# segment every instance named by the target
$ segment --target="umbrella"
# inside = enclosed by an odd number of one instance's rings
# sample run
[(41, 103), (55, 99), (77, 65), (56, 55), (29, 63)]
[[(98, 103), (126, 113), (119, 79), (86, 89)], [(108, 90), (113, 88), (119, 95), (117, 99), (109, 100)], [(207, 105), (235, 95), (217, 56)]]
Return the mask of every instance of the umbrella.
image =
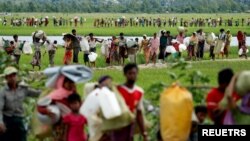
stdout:
[(72, 42), (79, 42), (77, 38), (77, 37), (72, 34), (68, 33), (67, 34), (63, 33), (63, 40), (65, 41), (66, 38), (71, 38)]
[(177, 52), (175, 48), (172, 46), (167, 46), (166, 51), (164, 52), (169, 53), (176, 53)]
[(92, 77), (92, 72), (89, 68), (82, 65), (70, 65), (68, 66), (57, 67), (49, 68), (45, 69), (43, 73), (48, 76), (48, 81), (47, 79), (46, 86), (49, 87), (54, 88), (56, 86), (56, 82), (60, 75), (63, 75), (71, 80), (75, 83), (84, 83), (91, 79)]

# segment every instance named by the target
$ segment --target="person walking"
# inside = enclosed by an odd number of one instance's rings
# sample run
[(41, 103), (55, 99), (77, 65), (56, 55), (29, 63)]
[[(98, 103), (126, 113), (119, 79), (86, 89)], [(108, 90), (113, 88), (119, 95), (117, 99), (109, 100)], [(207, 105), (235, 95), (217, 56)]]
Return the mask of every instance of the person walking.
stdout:
[(157, 36), (157, 33), (154, 33), (153, 37), (150, 41), (150, 45), (149, 45), (151, 49), (150, 50), (150, 55), (152, 60), (155, 66), (156, 64), (156, 62), (159, 49), (160, 42)]
[(40, 42), (41, 39), (40, 38), (36, 38), (36, 34), (38, 34), (38, 32), (35, 32), (33, 36), (33, 41), (35, 53), (34, 54), (33, 59), (31, 63), (34, 71), (36, 65), (37, 66), (38, 66), (40, 71), (41, 67), (41, 48), (44, 44), (46, 40), (46, 37), (44, 36), (43, 35), (42, 42)]
[(168, 40), (166, 36), (166, 32), (165, 31), (161, 31), (160, 44), (160, 51), (158, 59), (161, 60), (162, 60), (163, 63), (165, 60), (165, 52), (167, 45)]
[(77, 42), (73, 42), (73, 47), (72, 45), (73, 49), (73, 63), (78, 64), (78, 57), (80, 49), (80, 38), (82, 37), (77, 36), (75, 28), (74, 30), (73, 28), (72, 33), (78, 40)]
[(148, 135), (145, 127), (143, 115), (142, 111), (143, 109), (143, 97), (144, 93), (142, 88), (138, 87), (135, 83), (136, 83), (139, 70), (138, 66), (135, 64), (128, 64), (124, 67), (123, 71), (125, 78), (126, 76), (126, 81), (124, 84), (117, 86), (117, 89), (120, 94), (125, 101), (126, 105), (129, 109), (131, 113), (132, 113), (136, 116), (134, 120), (135, 121), (132, 121), (130, 125), (127, 126), (117, 130), (111, 131), (111, 140), (109, 141), (133, 141), (134, 139), (135, 125), (139, 125), (138, 126), (140, 130), (144, 141), (148, 141)]
[(220, 29), (220, 33), (218, 37), (217, 43), (214, 50), (214, 53), (216, 56), (217, 54), (219, 59), (219, 55), (223, 53), (224, 51), (226, 37), (225, 30), (224, 29)]
[(205, 40), (205, 34), (201, 28), (200, 31), (199, 29), (197, 33), (198, 43), (197, 58), (199, 59), (203, 59), (204, 52)]
[(146, 64), (146, 66), (149, 62), (150, 52), (150, 48), (148, 47), (149, 43), (149, 40), (147, 39), (147, 35), (144, 34), (143, 36), (143, 40), (141, 41), (141, 45), (140, 52), (142, 48), (143, 50), (144, 56)]
[(230, 30), (227, 30), (226, 34), (226, 38), (225, 43), (224, 52), (222, 53), (222, 57), (223, 59), (225, 54), (226, 58), (228, 58), (229, 54), (229, 50), (232, 38), (232, 36), (230, 32)]
[(52, 44), (48, 39), (47, 41), (48, 45), (48, 49), (49, 61), (49, 66), (52, 67), (54, 66), (54, 59), (57, 47), (57, 41), (55, 40)]
[(13, 35), (14, 43), (14, 48), (15, 46), (14, 50), (14, 54), (15, 60), (17, 65), (19, 65), (20, 57), (21, 59), (21, 54), (22, 52), (21, 47), (24, 43), (21, 44), (18, 40), (18, 35), (14, 34), (16, 35)]

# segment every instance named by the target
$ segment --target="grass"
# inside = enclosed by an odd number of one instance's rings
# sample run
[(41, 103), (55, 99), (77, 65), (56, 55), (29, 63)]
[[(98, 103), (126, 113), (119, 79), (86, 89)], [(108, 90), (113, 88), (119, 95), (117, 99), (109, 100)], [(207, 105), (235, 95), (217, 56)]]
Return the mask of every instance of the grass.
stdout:
[[(224, 20), (229, 18), (240, 19), (240, 24), (242, 18), (249, 18), (249, 15), (244, 13), (216, 14), (133, 14), (111, 13), (103, 13), (105, 14), (97, 13), (77, 13), (73, 14), (61, 13), (13, 13), (13, 17), (17, 18), (30, 17), (34, 16), (37, 18), (48, 16), (50, 17), (50, 22), (48, 27), (29, 27), (25, 26), (19, 27), (12, 27), (9, 25), (4, 27), (0, 24), (0, 35), (12, 35), (16, 34), (20, 35), (31, 36), (31, 33), (39, 29), (43, 30), (49, 35), (57, 35), (61, 36), (63, 32), (64, 33), (71, 32), (72, 28), (76, 28), (72, 26), (55, 27), (53, 26), (52, 17), (56, 16), (57, 18), (62, 17), (68, 20), (76, 16), (83, 17), (87, 19), (83, 26), (76, 27), (79, 35), (87, 35), (92, 32), (96, 35), (101, 36), (108, 36), (117, 35), (121, 32), (124, 32), (126, 36), (142, 36), (143, 34), (152, 35), (162, 29), (170, 30), (173, 35), (177, 34), (177, 30), (176, 27), (164, 27), (160, 28), (156, 27), (124, 27), (126, 28), (117, 27), (107, 28), (109, 27), (98, 28), (94, 27), (93, 24), (94, 19), (99, 18), (114, 18), (116, 19), (124, 15), (129, 19), (131, 17), (143, 17), (164, 18), (168, 19), (174, 17), (182, 18), (186, 20), (193, 18), (191, 17), (198, 18), (216, 18), (223, 17)], [(238, 30), (241, 30), (250, 33), (250, 26), (246, 26), (232, 27), (227, 27), (223, 26), (219, 27), (203, 27), (205, 32), (210, 32), (219, 33), (219, 29), (222, 28), (228, 29), (229, 28), (234, 36), (237, 34)], [(191, 33), (199, 29), (199, 27), (189, 27), (188, 30), (187, 35), (191, 35)], [(8, 25), (10, 22), (10, 16), (5, 16), (8, 20)], [(2, 15), (0, 18), (4, 19)]]

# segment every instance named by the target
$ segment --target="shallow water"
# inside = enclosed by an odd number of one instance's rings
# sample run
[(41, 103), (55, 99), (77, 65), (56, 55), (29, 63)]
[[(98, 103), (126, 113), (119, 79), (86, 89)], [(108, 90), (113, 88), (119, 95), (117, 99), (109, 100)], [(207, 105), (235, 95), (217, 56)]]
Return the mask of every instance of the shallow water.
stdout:
[[(47, 38), (51, 40), (51, 41), (56, 40), (57, 40), (57, 41), (59, 45), (63, 45), (64, 42), (62, 38), (64, 37), (61, 36), (48, 36)], [(32, 37), (30, 36), (19, 36), (19, 40), (26, 40), (24, 41), (32, 42)], [(231, 46), (238, 46), (238, 42), (236, 37), (233, 37), (232, 39)], [(106, 36), (96, 36), (96, 38), (105, 39), (105, 40), (110, 39), (111, 39), (111, 35), (110, 37)], [(132, 39), (139, 38), (139, 41), (142, 40), (142, 37), (138, 37), (135, 36), (131, 37), (126, 37), (128, 41), (129, 40)], [(8, 40), (12, 40), (14, 38), (11, 36), (0, 36), (1, 39), (1, 37)], [(250, 37), (247, 37), (247, 46), (250, 46)], [(150, 38), (149, 36), (148, 38)]]

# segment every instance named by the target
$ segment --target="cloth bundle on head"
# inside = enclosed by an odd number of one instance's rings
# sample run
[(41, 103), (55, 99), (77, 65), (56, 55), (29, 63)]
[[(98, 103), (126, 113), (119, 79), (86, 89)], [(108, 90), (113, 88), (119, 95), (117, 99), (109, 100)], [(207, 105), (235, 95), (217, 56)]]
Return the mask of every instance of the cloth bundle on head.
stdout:
[(240, 73), (237, 78), (235, 85), (236, 92), (240, 95), (243, 96), (249, 93), (250, 93), (250, 71), (244, 71)]
[(48, 68), (44, 70), (44, 74), (48, 76), (48, 79), (46, 83), (46, 87), (56, 88), (56, 81), (58, 80), (59, 76), (63, 75), (64, 76), (76, 83), (82, 83), (86, 82), (92, 78), (92, 72), (89, 68), (82, 65), (71, 65), (67, 66), (59, 67)]
[(32, 33), (32, 35), (33, 37), (35, 33), (35, 38), (43, 39), (45, 37), (46, 39), (46, 35), (44, 31), (40, 30), (37, 31)]
[(227, 112), (224, 119), (224, 123), (225, 125), (229, 125), (242, 124), (242, 125), (247, 124), (250, 122), (250, 108), (249, 104), (250, 98), (250, 71), (244, 71), (236, 75), (232, 78), (230, 83), (226, 90), (226, 92), (222, 102), (221, 101), (220, 105), (226, 105), (223, 103), (227, 103), (228, 101), (226, 100), (230, 97), (232, 97), (232, 94), (235, 90), (240, 97), (241, 95), (241, 101), (238, 101), (236, 104), (237, 109), (235, 107), (227, 111)]

